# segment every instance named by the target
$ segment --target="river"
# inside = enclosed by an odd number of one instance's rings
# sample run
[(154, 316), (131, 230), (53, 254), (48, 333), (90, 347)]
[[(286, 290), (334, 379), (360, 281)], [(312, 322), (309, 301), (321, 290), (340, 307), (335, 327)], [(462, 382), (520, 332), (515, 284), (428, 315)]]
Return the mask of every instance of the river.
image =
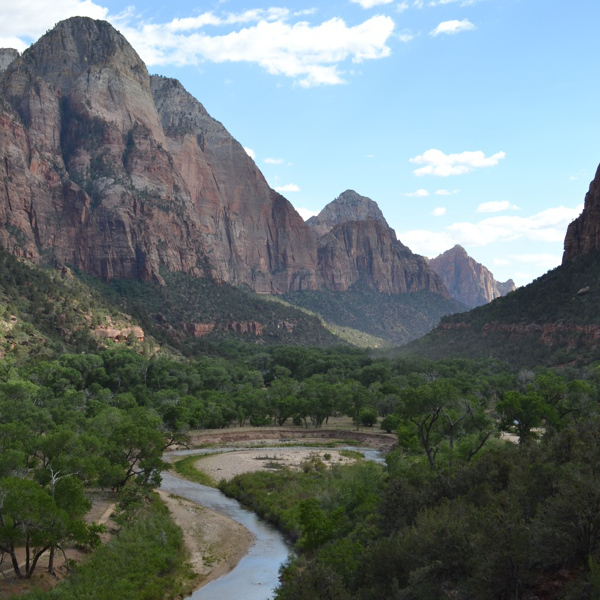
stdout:
[[(175, 494), (229, 517), (241, 524), (253, 533), (256, 539), (249, 552), (231, 572), (218, 579), (212, 581), (195, 591), (189, 598), (194, 600), (269, 600), (278, 584), (279, 568), (288, 558), (293, 551), (282, 535), (273, 527), (260, 519), (256, 514), (240, 505), (236, 500), (227, 497), (216, 489), (182, 479), (165, 471), (163, 478), (161, 488), (167, 492)], [(169, 453), (169, 457), (229, 451), (238, 451), (244, 448), (224, 448), (220, 449), (180, 451)], [(383, 461), (380, 453), (374, 450), (351, 448), (363, 453), (368, 460)]]

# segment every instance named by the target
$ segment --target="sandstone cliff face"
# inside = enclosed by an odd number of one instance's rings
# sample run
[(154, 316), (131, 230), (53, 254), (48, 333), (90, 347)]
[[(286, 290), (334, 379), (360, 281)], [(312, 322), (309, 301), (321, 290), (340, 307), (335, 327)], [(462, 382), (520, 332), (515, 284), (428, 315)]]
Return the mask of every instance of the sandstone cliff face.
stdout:
[(325, 287), (343, 291), (360, 280), (386, 294), (426, 290), (446, 295), (445, 286), (424, 260), (399, 243), (374, 202), (351, 191), (343, 193), (308, 226), (284, 197), (274, 192), (240, 144), (175, 80), (148, 75), (146, 67), (130, 44), (109, 23), (76, 17), (60, 23), (20, 56), (14, 51), (0, 51), (0, 113), (0, 223), (0, 244), (19, 256), (75, 266), (103, 279), (134, 278), (162, 282), (160, 268), (247, 286), (260, 293), (280, 293)]
[(489, 270), (469, 256), (465, 250), (459, 244), (430, 261), (430, 265), (440, 276), (452, 297), (470, 307), (480, 306), (489, 303), (494, 299), (515, 290), (516, 286), (512, 280), (504, 282), (497, 282)]
[(348, 190), (325, 207), (318, 216), (310, 219), (307, 223), (318, 236), (318, 271), (323, 287), (336, 291), (344, 291), (360, 280), (381, 293), (400, 294), (425, 290), (447, 296), (447, 292), (439, 277), (429, 266), (426, 259), (413, 253), (397, 239), (394, 231), (390, 228), (376, 203), (370, 199)]
[(563, 264), (595, 251), (600, 250), (600, 167), (599, 167), (593, 180), (585, 197), (584, 209), (581, 215), (569, 225), (564, 242)]
[(143, 62), (123, 37), (106, 22), (75, 18), (62, 22), (7, 67), (1, 81), (2, 96), (12, 103), (2, 103), (2, 143), (4, 191), (0, 200), (0, 217), (7, 225), (0, 240), (8, 249), (35, 259), (45, 256), (77, 266), (102, 278), (131, 277), (160, 280), (160, 267), (247, 285), (260, 292), (281, 292), (315, 285), (316, 248), (312, 235), (289, 202), (273, 192), (243, 149), (176, 81), (149, 77)]
[(364, 221), (371, 219), (387, 227), (388, 225), (383, 215), (376, 202), (366, 197), (362, 196), (351, 190), (346, 190), (332, 202), (325, 206), (319, 214), (308, 219), (306, 223), (318, 236), (324, 235), (337, 225), (349, 222), (358, 221)]

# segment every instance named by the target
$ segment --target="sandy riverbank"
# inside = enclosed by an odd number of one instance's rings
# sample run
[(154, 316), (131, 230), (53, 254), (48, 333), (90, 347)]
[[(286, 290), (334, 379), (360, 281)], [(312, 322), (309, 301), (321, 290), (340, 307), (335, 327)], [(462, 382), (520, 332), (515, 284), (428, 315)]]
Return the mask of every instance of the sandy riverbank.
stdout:
[(338, 464), (346, 464), (354, 462), (354, 459), (342, 456), (339, 451), (332, 449), (317, 450), (305, 448), (277, 448), (245, 450), (205, 456), (196, 460), (195, 467), (209, 475), (213, 480), (218, 481), (222, 479), (229, 480), (235, 476), (242, 473), (286, 468), (294, 470), (300, 470), (303, 463), (312, 459), (319, 459), (328, 467)]
[(169, 494), (160, 489), (159, 494), (167, 506), (175, 523), (182, 529), (191, 567), (197, 575), (194, 587), (196, 589), (232, 570), (247, 553), (254, 541), (254, 537), (246, 528), (229, 518), (209, 509), (198, 505), (192, 502)]

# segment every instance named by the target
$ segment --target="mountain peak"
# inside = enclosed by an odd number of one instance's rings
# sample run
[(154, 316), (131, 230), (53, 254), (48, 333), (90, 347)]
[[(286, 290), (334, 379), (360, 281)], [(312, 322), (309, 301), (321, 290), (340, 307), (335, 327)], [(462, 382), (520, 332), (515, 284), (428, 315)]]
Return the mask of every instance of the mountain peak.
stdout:
[(364, 221), (372, 219), (388, 228), (387, 222), (376, 202), (369, 198), (361, 195), (353, 190), (346, 190), (335, 199), (324, 207), (316, 217), (312, 217), (306, 222), (319, 236), (323, 235), (338, 225), (349, 222), (360, 221)]
[(109, 22), (84, 17), (73, 17), (60, 22), (21, 55), (20, 59), (12, 64), (23, 66), (36, 75), (51, 83), (64, 94), (68, 92), (80, 76), (91, 68), (117, 68), (125, 72), (138, 82), (148, 78), (147, 70), (143, 62), (131, 45)]
[(487, 303), (500, 296), (505, 295), (516, 288), (513, 281), (499, 282), (494, 279), (493, 275), (487, 268), (470, 257), (464, 248), (458, 244), (430, 261), (430, 265), (440, 276), (453, 298), (471, 307), (479, 306)]

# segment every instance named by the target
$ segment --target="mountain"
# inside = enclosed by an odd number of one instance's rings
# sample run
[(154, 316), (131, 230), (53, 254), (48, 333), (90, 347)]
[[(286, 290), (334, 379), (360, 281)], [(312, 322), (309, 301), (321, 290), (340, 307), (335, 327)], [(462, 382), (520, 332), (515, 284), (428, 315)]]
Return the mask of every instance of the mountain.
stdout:
[(465, 310), (464, 305), (450, 298), (442, 281), (424, 257), (415, 254), (398, 240), (394, 231), (388, 224), (376, 202), (351, 190), (347, 190), (330, 203), (316, 217), (312, 217), (306, 222), (317, 237), (319, 279), (324, 282), (324, 289), (291, 291), (283, 296), (286, 301), (321, 315), (327, 322), (343, 327), (351, 327), (398, 345), (422, 336), (433, 328), (442, 316)]
[(308, 220), (307, 224), (318, 238), (318, 266), (319, 278), (325, 288), (334, 291), (345, 291), (359, 282), (365, 283), (376, 291), (389, 294), (401, 294), (423, 291), (433, 292), (447, 298), (448, 293), (440, 278), (429, 266), (425, 258), (415, 254), (398, 240), (394, 231), (387, 223), (377, 204), (372, 200), (348, 189), (330, 203), (316, 216)]
[(174, 80), (149, 76), (143, 62), (122, 35), (106, 22), (77, 17), (63, 21), (8, 65), (0, 82), (3, 101), (0, 110), (3, 161), (0, 172), (6, 184), (0, 192), (0, 220), (7, 225), (0, 231), (0, 242), (12, 252), (37, 261), (41, 259), (70, 264), (104, 279), (129, 278), (161, 281), (160, 268), (247, 286), (259, 292), (279, 292), (316, 286), (316, 247), (313, 236), (289, 202), (269, 188), (261, 173), (242, 147)]
[(0, 63), (5, 70), (0, 79), (0, 148), (5, 159), (0, 166), (5, 185), (0, 190), (0, 243), (14, 254), (36, 261), (69, 264), (102, 279), (130, 278), (163, 283), (161, 268), (247, 287), (259, 293), (279, 293), (318, 288), (345, 290), (361, 278), (380, 292), (401, 293), (424, 290), (446, 294), (443, 284), (422, 259), (398, 242), (376, 205), (348, 192), (337, 201), (338, 222), (326, 220), (315, 227), (306, 224), (287, 200), (273, 190), (240, 144), (174, 79), (148, 75), (147, 68), (125, 38), (106, 22), (77, 17), (61, 22), (21, 55), (7, 49), (0, 54)]
[(470, 357), (496, 357), (520, 366), (549, 365), (585, 365), (600, 360), (600, 315), (597, 309), (600, 292), (600, 187), (600, 167), (586, 196), (583, 213), (567, 228), (564, 245), (565, 250), (562, 264), (531, 283), (505, 296), (465, 313), (443, 317), (439, 325), (429, 334), (405, 347), (402, 352), (424, 355), (432, 358), (445, 356)]
[(499, 282), (495, 280), (492, 274), (487, 268), (470, 257), (462, 246), (457, 245), (430, 261), (430, 265), (440, 276), (452, 297), (471, 308), (485, 304), (516, 289), (515, 283), (511, 279), (505, 282)]
[[(419, 293), (419, 298), (391, 302), (403, 307), (390, 309), (385, 329), (392, 329), (386, 340), (410, 340), (435, 325), (440, 316), (464, 308), (451, 300), (443, 283), (424, 258), (417, 255), (399, 241), (375, 202), (350, 190), (342, 194), (306, 224), (285, 198), (270, 188), (259, 169), (241, 146), (177, 80), (149, 75), (145, 65), (126, 39), (107, 22), (77, 16), (59, 23), (22, 54), (10, 49), (0, 50), (0, 174), (0, 244), (12, 254), (36, 263), (68, 267), (104, 281), (131, 280), (167, 287), (180, 284), (176, 274), (204, 279), (208, 284), (238, 287), (261, 294), (292, 294), (313, 291), (339, 293), (360, 290), (351, 310), (376, 315), (364, 302), (387, 303), (379, 294), (396, 296)], [(224, 331), (231, 327), (252, 333), (277, 328), (278, 316), (255, 320), (246, 309), (227, 315), (201, 308), (193, 314), (173, 313), (178, 326), (192, 335)], [(326, 343), (327, 335), (317, 334), (318, 343)], [(365, 321), (361, 326), (380, 331)], [(236, 298), (234, 304), (240, 308), (244, 302)]]

